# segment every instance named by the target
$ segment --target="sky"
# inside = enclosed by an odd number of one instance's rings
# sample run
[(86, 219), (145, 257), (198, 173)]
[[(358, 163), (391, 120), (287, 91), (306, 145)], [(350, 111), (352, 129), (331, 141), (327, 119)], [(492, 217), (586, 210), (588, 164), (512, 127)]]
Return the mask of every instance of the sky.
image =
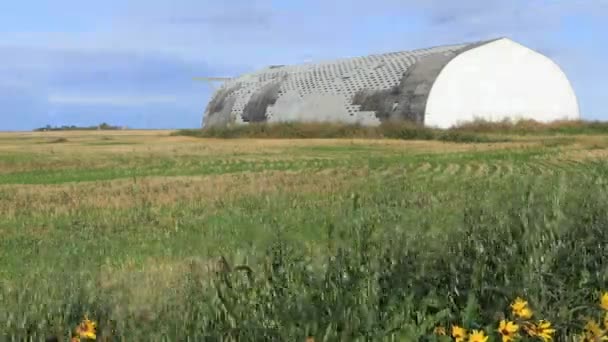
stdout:
[(224, 0), (109, 0), (99, 1), (65, 0), (0, 1), (0, 130), (29, 130), (47, 125), (95, 125), (102, 122), (134, 128), (200, 128), (203, 111), (214, 89), (209, 84), (192, 80), (198, 76), (233, 77), (271, 64), (290, 64), (483, 40), (506, 36), (548, 56), (562, 67), (577, 93), (583, 119), (608, 121), (608, 109), (606, 105), (608, 69), (604, 61), (608, 53), (608, 0), (504, 0)]

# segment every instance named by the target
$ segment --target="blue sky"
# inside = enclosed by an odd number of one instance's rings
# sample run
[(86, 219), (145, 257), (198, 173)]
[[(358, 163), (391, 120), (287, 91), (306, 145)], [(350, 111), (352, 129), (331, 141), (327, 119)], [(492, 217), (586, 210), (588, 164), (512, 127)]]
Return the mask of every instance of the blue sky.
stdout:
[(608, 119), (608, 110), (606, 105), (608, 69), (604, 60), (608, 53), (608, 0), (524, 1), (460, 0), (274, 0), (107, 0), (103, 1), (49, 0), (22, 0), (0, 2), (0, 130), (28, 130), (48, 124), (94, 125), (103, 121), (135, 128), (174, 128), (199, 127), (203, 110), (212, 90), (208, 85), (192, 81), (193, 76), (233, 76), (271, 64), (287, 64), (480, 40), (505, 36), (550, 56), (563, 68), (576, 90), (584, 119)]

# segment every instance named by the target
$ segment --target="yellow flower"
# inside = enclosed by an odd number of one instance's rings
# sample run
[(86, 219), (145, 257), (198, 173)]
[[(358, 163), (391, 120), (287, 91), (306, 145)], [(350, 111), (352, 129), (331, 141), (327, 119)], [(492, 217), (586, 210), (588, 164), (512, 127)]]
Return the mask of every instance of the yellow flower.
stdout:
[(96, 323), (90, 320), (85, 316), (84, 320), (82, 321), (76, 329), (76, 333), (78, 334), (80, 338), (84, 338), (94, 340), (96, 339)]
[(551, 327), (551, 323), (549, 321), (541, 320), (536, 326), (536, 336), (540, 338), (544, 341), (551, 341), (556, 330)]
[(608, 337), (604, 336), (596, 336), (591, 333), (587, 332), (584, 333), (584, 334), (580, 336), (580, 342), (595, 342), (608, 341)]
[(533, 314), (532, 310), (526, 307), (517, 313), (517, 316), (522, 319), (528, 319), (532, 318)]
[(601, 328), (600, 326), (595, 320), (591, 319), (586, 324), (584, 328), (585, 333), (585, 337), (586, 337), (593, 341), (604, 341), (608, 340), (608, 338), (606, 335), (606, 331), (602, 329)]
[(604, 329), (608, 329), (608, 311), (605, 315), (603, 323), (604, 325)]
[(512, 310), (515, 311), (519, 311), (528, 306), (528, 302), (521, 298), (522, 297), (517, 297), (513, 302), (511, 305)]
[(604, 336), (600, 337), (596, 337), (591, 334), (586, 333), (581, 336), (579, 341), (584, 342), (597, 342), (608, 341), (608, 337)]
[(533, 316), (533, 312), (532, 311), (529, 307), (528, 302), (523, 299), (519, 297), (517, 297), (513, 303), (512, 302), (511, 307), (513, 315), (519, 318), (525, 319), (529, 319)]
[(469, 338), (469, 342), (485, 342), (487, 341), (489, 337), (485, 335), (486, 334), (482, 331), (478, 330), (473, 330)]
[(502, 320), (499, 325), (498, 332), (500, 333), (502, 340), (502, 342), (509, 342), (515, 339), (519, 330), (519, 326), (514, 323), (515, 322), (504, 320)]
[(445, 327), (441, 326), (437, 326), (436, 328), (435, 326), (434, 333), (435, 335), (444, 336), (448, 335), (447, 334)]
[(451, 332), (452, 334), (452, 336), (455, 340), (455, 342), (464, 342), (465, 339), (467, 335), (466, 329), (463, 328), (458, 326), (452, 326)]
[(581, 334), (579, 342), (595, 342), (606, 341), (607, 337), (597, 338), (591, 334), (587, 333), (586, 333), (582, 335)]
[(608, 311), (608, 292), (604, 292), (601, 297), (600, 305), (602, 309)]
[(585, 332), (587, 332), (594, 335), (601, 335), (603, 332), (601, 328), (597, 322), (595, 320), (591, 319), (590, 321), (589, 319), (584, 328)]

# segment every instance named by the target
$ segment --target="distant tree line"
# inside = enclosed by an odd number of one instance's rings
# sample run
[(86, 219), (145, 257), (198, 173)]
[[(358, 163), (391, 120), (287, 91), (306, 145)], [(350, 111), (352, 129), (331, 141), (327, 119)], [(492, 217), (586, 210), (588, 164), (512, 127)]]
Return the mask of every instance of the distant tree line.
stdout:
[(98, 125), (92, 126), (81, 126), (69, 125), (55, 126), (47, 125), (43, 127), (35, 129), (34, 131), (59, 131), (82, 130), (116, 130), (125, 129), (122, 127), (110, 125), (104, 122)]

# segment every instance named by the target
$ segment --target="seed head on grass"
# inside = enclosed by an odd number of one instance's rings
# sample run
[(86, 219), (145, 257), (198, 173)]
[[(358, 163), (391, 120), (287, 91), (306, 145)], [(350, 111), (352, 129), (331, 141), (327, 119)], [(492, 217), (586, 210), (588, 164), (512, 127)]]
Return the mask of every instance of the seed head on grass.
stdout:
[(434, 334), (440, 336), (446, 336), (447, 334), (446, 328), (442, 326), (436, 326), (434, 330)]

